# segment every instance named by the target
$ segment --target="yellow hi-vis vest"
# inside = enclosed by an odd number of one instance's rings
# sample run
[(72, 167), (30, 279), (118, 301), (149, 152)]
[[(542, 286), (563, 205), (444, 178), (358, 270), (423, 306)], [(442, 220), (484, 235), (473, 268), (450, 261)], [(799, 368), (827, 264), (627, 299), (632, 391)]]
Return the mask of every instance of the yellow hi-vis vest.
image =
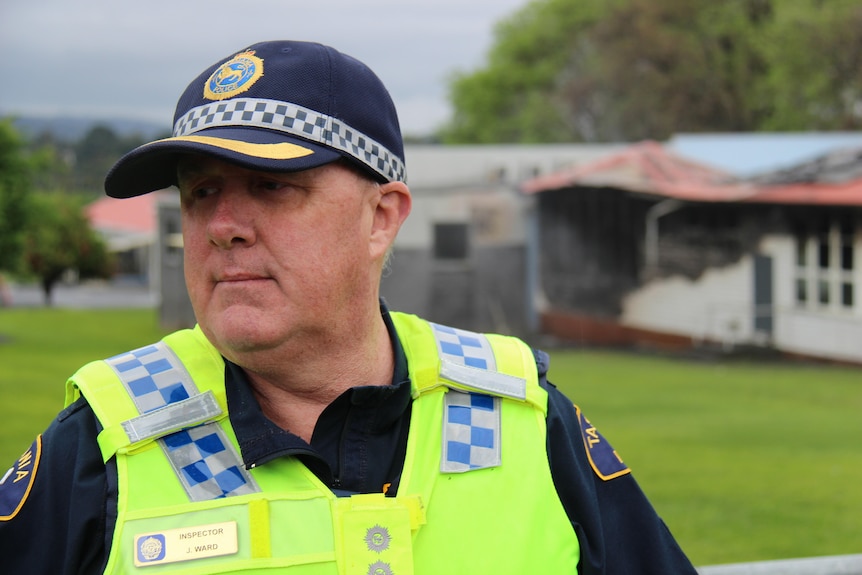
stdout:
[(137, 573), (199, 575), (218, 573), (364, 575), (575, 573), (580, 554), (577, 538), (554, 488), (546, 452), (546, 393), (538, 384), (534, 358), (525, 343), (510, 337), (478, 334), (428, 323), (412, 315), (391, 314), (407, 357), (414, 398), (405, 461), (397, 495), (389, 498), (380, 493), (337, 497), (295, 457), (284, 457), (246, 471), (227, 415), (223, 359), (198, 329), (175, 332), (152, 346), (84, 366), (67, 384), (67, 404), (84, 394), (104, 428), (97, 439), (105, 461), (115, 456), (118, 476), (117, 519), (105, 574)]

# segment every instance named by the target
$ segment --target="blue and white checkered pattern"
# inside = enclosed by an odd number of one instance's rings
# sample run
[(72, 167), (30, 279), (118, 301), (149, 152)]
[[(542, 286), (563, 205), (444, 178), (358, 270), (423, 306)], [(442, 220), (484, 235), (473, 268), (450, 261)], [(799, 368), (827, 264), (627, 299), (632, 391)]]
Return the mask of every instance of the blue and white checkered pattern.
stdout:
[(178, 432), (165, 437), (162, 441), (169, 458), (192, 501), (201, 501), (256, 492), (255, 485), (242, 465), (231, 444), (224, 438), (221, 428), (215, 423), (210, 423)]
[[(245, 469), (240, 457), (218, 424), (211, 422), (166, 435), (158, 440), (186, 491), (191, 501), (200, 501), (260, 491), (258, 485)], [(201, 394), (181, 361), (165, 343), (159, 342), (106, 360), (122, 382), (141, 414), (147, 414)], [(182, 423), (167, 421), (159, 424), (175, 429)], [(175, 414), (181, 417), (184, 410), (180, 409)]]
[(492, 349), (487, 339), (484, 335), (459, 329), (431, 323), (437, 343), (439, 353), (441, 357), (456, 364), (491, 371), (496, 371), (496, 363)]
[(456, 473), (497, 466), (501, 464), (500, 432), (501, 414), (501, 398), (473, 393), (464, 393), (451, 389), (446, 393), (444, 407), (443, 454), (441, 460), (441, 471), (447, 473)]
[(193, 108), (175, 122), (173, 137), (187, 136), (208, 128), (223, 127), (250, 127), (281, 131), (296, 136), (345, 152), (369, 167), (389, 181), (403, 181), (405, 177), (405, 167), (402, 161), (387, 148), (364, 134), (335, 118), (296, 104), (275, 100), (252, 98), (234, 98), (227, 101), (203, 105)]
[(139, 411), (145, 413), (188, 398), (198, 392), (184, 368), (175, 355), (162, 341), (106, 360), (121, 379)]
[[(450, 388), (445, 395), (441, 466), (441, 472), (456, 473), (501, 465), (500, 429), (501, 425), (501, 401), (499, 397), (476, 393), (467, 393)], [(490, 390), (497, 379), (496, 362), (490, 343), (484, 335), (456, 328), (431, 323), (441, 361), (441, 375), (475, 389)]]

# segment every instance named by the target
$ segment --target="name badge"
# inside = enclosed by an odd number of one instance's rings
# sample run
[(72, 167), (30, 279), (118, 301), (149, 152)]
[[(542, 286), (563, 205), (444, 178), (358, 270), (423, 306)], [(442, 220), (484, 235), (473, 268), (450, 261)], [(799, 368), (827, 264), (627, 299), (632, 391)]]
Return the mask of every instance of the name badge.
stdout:
[(141, 567), (234, 554), (238, 551), (237, 525), (235, 521), (168, 530), (137, 535), (134, 537), (135, 557), (134, 566)]

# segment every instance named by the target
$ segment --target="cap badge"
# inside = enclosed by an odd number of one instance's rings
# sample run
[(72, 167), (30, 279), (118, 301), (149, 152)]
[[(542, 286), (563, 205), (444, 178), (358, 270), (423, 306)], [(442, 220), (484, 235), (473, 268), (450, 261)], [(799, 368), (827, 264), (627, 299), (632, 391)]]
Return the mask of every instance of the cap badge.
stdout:
[(204, 84), (204, 97), (211, 100), (223, 100), (247, 91), (263, 74), (263, 60), (255, 55), (253, 49), (239, 54), (218, 67)]

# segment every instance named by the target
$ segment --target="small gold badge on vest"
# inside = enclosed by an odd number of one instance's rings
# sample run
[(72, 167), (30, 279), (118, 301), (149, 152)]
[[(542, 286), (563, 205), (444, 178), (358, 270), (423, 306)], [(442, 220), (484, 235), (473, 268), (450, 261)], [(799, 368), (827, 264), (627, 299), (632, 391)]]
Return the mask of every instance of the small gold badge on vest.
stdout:
[(237, 526), (235, 521), (168, 530), (137, 535), (134, 539), (134, 563), (136, 567), (141, 567), (234, 554), (238, 551)]

